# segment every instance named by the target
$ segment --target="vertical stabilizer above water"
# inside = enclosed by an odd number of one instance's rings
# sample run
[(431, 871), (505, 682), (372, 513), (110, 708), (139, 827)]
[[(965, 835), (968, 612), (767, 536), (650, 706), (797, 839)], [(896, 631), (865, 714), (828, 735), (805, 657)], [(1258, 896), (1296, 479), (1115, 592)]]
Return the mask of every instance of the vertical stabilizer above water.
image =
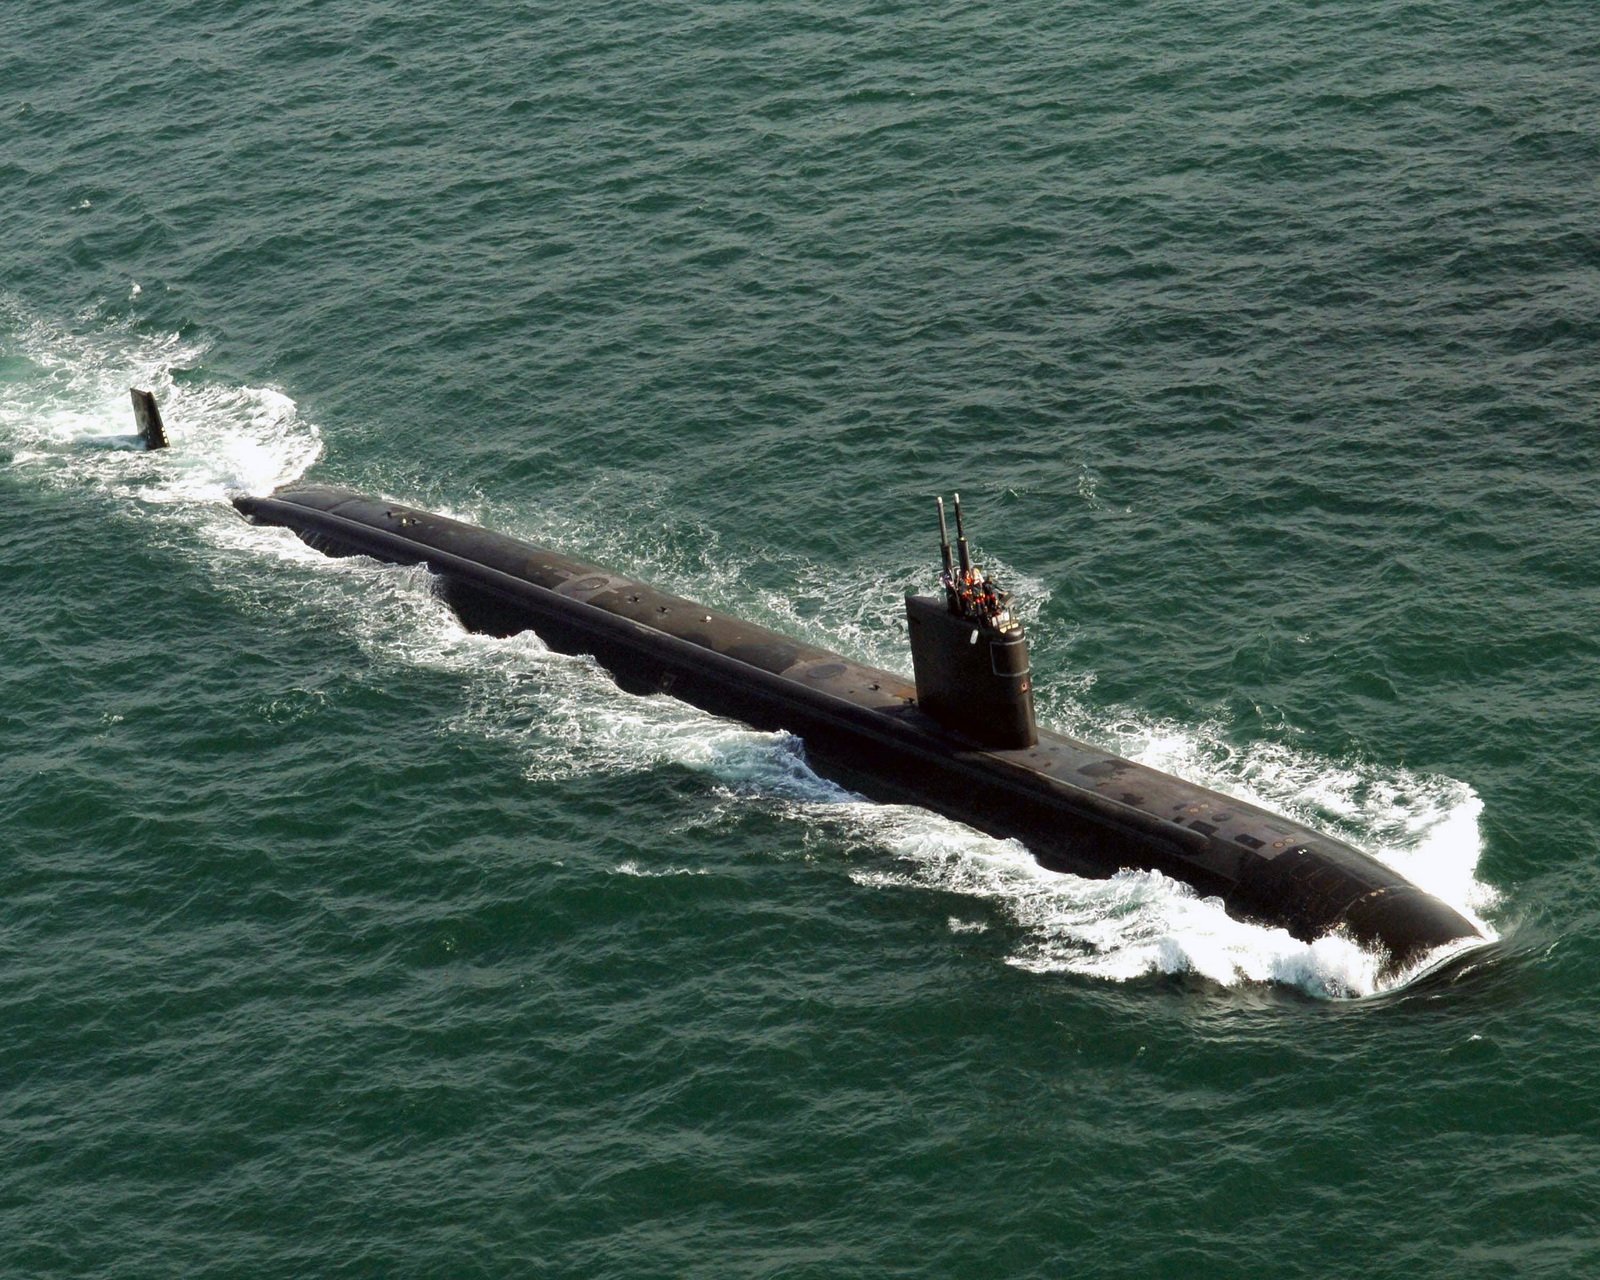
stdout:
[(138, 435), (147, 450), (166, 449), (168, 445), (163, 420), (153, 392), (131, 387), (130, 392)]

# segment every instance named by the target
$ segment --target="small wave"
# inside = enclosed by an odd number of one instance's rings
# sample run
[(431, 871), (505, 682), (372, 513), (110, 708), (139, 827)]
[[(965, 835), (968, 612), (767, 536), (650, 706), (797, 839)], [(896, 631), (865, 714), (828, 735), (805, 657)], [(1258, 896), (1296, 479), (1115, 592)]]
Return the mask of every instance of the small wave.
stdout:
[(618, 864), (615, 870), (619, 874), (640, 878), (666, 878), (682, 876), (701, 876), (709, 874), (709, 870), (702, 868), (674, 867), (652, 868), (648, 869), (641, 867), (636, 860), (629, 860)]

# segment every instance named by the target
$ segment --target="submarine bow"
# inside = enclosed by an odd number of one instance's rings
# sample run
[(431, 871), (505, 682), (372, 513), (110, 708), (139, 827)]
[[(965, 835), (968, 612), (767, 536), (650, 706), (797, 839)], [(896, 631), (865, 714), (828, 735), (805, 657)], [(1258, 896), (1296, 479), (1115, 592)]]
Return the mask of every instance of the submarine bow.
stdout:
[(1388, 973), (1406, 970), (1445, 944), (1483, 939), (1467, 918), (1356, 847), (1276, 814), (1036, 726), (1026, 639), (1005, 593), (972, 562), (956, 497), (957, 556), (953, 556), (940, 500), (943, 597), (906, 597), (915, 680), (863, 665), (604, 568), (425, 510), (324, 486), (291, 486), (268, 496), (237, 496), (234, 506), (256, 524), (284, 526), (323, 553), (429, 567), (444, 597), (468, 629), (504, 636), (531, 629), (556, 652), (591, 654), (629, 692), (670, 694), (710, 712), (801, 737), (817, 770), (875, 800), (920, 805), (995, 835), (1020, 839), (1046, 868), (1101, 878), (1124, 868), (1155, 869), (1221, 901), (1234, 917), (1284, 928), (1306, 942), (1339, 930), (1385, 953)]

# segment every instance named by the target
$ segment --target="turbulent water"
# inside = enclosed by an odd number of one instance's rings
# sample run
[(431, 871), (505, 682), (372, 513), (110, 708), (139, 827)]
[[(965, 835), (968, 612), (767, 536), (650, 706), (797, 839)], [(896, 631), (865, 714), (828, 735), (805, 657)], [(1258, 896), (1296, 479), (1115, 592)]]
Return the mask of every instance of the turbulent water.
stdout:
[[(914, 5), (210, 3), (63, 1), (9, 10), (0, 55), (0, 726), (0, 1273), (19, 1276), (1590, 1276), (1600, 1269), (1596, 635), (1599, 630), (1600, 16), (1591, 4)], [(918, 810), (871, 805), (810, 770), (803, 742), (621, 692), (591, 661), (463, 632), (419, 571), (321, 558), (285, 532), (244, 525), (226, 499), (303, 477), (381, 493), (561, 547), (869, 662), (906, 670), (899, 597), (934, 584), (933, 493), (961, 488), (983, 561), (1024, 599), (1042, 716), (1049, 725), (1337, 832), (1480, 919), (1497, 942), (1451, 979), (1392, 983), (1357, 945), (1249, 926), (1155, 874), (1090, 881), (1040, 871), (1027, 852)], [(127, 386), (157, 390), (175, 447), (136, 451)]]

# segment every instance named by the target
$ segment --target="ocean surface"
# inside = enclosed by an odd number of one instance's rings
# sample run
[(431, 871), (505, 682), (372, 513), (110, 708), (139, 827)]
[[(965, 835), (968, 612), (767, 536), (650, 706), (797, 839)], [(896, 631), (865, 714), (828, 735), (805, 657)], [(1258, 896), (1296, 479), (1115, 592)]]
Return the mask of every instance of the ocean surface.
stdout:
[[(56, 0), (8, 7), (0, 70), (0, 1267), (4, 1277), (1585, 1277), (1600, 1274), (1600, 513), (1600, 12), (1590, 0), (1200, 4), (436, 3)], [(1355, 944), (1249, 926), (1155, 874), (1090, 881), (1040, 871), (1026, 851), (915, 809), (870, 804), (810, 770), (802, 742), (619, 690), (591, 661), (463, 632), (419, 571), (320, 557), (283, 531), (246, 526), (227, 498), (303, 478), (377, 492), (550, 544), (875, 664), (907, 670), (900, 597), (935, 583), (934, 494), (960, 488), (981, 558), (1022, 600), (1046, 724), (1337, 832), (1474, 915), (1497, 941), (1450, 978), (1394, 983)], [(175, 447), (135, 451), (127, 387), (157, 391)]]

